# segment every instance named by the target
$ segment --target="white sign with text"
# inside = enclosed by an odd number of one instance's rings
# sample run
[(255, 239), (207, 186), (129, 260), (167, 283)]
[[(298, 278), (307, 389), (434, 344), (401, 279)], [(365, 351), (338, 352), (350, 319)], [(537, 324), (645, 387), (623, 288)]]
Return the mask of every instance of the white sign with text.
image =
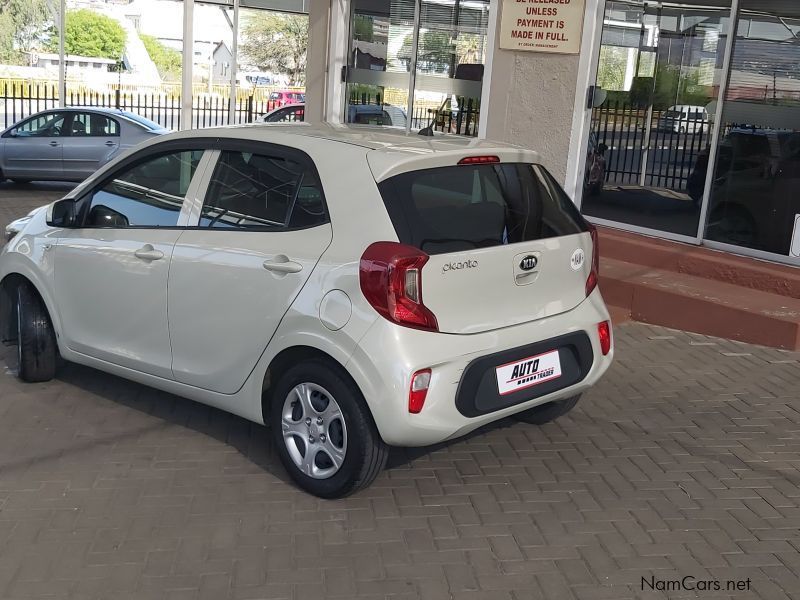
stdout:
[(585, 8), (585, 0), (503, 0), (499, 48), (504, 49), (573, 54), (578, 54), (580, 50)]

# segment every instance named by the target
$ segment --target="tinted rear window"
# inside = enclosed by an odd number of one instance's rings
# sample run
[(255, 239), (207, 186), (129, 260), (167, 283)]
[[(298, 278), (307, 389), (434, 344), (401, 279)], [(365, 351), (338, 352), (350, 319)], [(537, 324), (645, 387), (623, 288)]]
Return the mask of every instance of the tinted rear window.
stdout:
[(576, 234), (587, 231), (586, 222), (561, 188), (542, 166), (527, 164), (500, 164), (445, 167), (408, 172), (388, 179), (378, 184), (381, 194), (400, 241), (418, 248), (429, 254), (441, 254)]

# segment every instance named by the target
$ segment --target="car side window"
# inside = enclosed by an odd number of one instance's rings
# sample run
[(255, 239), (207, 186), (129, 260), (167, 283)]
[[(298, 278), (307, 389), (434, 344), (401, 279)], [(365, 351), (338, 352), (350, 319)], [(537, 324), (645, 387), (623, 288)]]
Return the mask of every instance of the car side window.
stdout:
[(199, 223), (199, 227), (231, 229), (273, 229), (277, 230), (312, 227), (327, 222), (327, 218), (320, 184), (314, 171), (296, 160), (281, 156), (278, 152), (271, 155), (237, 151), (222, 151), (210, 181)]
[(93, 113), (76, 113), (73, 117), (71, 127), (70, 135), (74, 137), (81, 137), (85, 136), (96, 137), (104, 137), (119, 136), (119, 124), (116, 120), (104, 115)]
[(172, 227), (177, 225), (184, 200), (202, 154), (203, 150), (184, 150), (151, 156), (119, 171), (113, 179), (92, 193), (86, 212), (85, 228)]
[(67, 134), (63, 131), (66, 115), (62, 113), (46, 113), (30, 119), (24, 122), (15, 128), (14, 133), (20, 137), (57, 137)]

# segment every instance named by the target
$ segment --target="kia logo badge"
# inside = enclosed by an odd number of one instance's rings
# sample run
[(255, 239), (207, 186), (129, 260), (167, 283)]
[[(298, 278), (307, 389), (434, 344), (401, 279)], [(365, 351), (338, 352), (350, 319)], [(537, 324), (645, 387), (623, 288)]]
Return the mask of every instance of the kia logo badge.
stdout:
[(536, 268), (538, 261), (536, 257), (532, 255), (530, 255), (523, 258), (522, 259), (519, 264), (520, 269), (524, 271), (530, 271)]

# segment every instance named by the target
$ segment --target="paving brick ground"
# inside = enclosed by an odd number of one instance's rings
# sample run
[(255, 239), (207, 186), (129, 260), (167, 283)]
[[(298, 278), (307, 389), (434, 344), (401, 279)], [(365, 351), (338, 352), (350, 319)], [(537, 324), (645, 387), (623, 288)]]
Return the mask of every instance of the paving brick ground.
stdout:
[[(367, 490), (343, 501), (320, 501), (293, 489), (268, 443), (264, 429), (221, 412), (83, 367), (67, 366), (52, 383), (25, 386), (14, 377), (13, 348), (0, 349), (0, 599), (208, 600), (239, 599), (479, 600), (677, 598), (800, 598), (800, 355), (628, 323), (617, 330), (618, 360), (609, 374), (570, 415), (542, 428), (505, 421), (460, 441), (432, 449), (392, 452), (389, 469)], [(0, 223), (25, 212), (47, 193), (55, 197), (64, 192), (0, 187)], [(722, 591), (652, 591), (642, 588), (642, 577), (659, 587), (682, 577), (721, 582)], [(727, 580), (751, 586), (749, 590), (726, 591)]]

